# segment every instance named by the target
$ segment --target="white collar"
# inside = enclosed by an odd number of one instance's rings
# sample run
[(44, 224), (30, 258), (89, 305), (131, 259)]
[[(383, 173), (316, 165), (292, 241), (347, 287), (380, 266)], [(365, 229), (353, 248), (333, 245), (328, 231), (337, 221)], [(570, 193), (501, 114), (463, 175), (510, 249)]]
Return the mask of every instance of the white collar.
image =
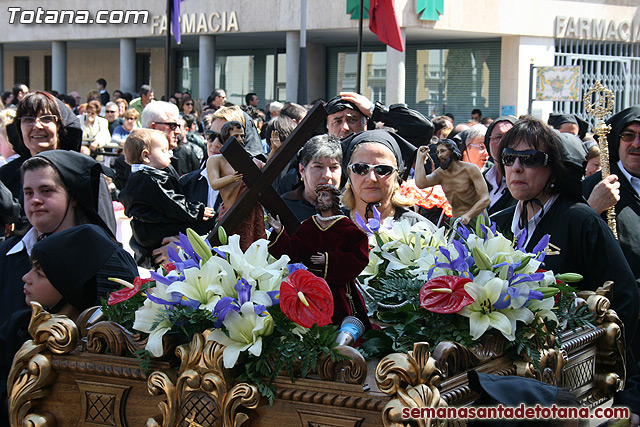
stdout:
[(20, 157), (20, 154), (16, 153), (17, 154), (14, 154), (5, 159), (6, 163), (10, 163), (9, 162), (16, 159)]
[(640, 195), (640, 178), (631, 175), (624, 167), (621, 160), (620, 159), (617, 163), (617, 164), (619, 168), (630, 183), (636, 192), (637, 195)]
[(132, 165), (131, 166), (131, 173), (134, 173), (144, 169), (151, 170), (155, 170), (156, 168), (143, 164), (134, 164)]
[[(527, 238), (523, 246), (523, 248), (527, 246), (537, 226), (547, 212), (559, 196), (559, 194), (555, 194), (544, 204), (543, 209), (539, 210), (528, 222), (526, 226), (527, 230)], [(519, 221), (522, 210), (523, 201), (519, 201), (516, 205), (513, 218), (512, 220), (511, 229), (513, 236), (517, 238), (523, 230), (519, 226)]]
[(27, 254), (30, 255), (32, 249), (36, 242), (37, 242), (38, 234), (35, 228), (32, 227), (19, 242), (8, 251), (6, 255), (11, 255), (19, 252), (26, 249)]

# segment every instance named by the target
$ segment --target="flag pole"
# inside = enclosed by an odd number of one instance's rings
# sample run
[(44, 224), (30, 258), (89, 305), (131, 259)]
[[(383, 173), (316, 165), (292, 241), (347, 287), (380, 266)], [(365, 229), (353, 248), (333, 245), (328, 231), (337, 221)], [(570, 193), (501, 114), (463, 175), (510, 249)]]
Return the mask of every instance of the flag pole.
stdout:
[(165, 69), (166, 81), (165, 90), (167, 102), (171, 95), (170, 91), (171, 85), (171, 35), (172, 9), (173, 5), (171, 0), (167, 0), (166, 5), (167, 29), (166, 35), (165, 50), (165, 57), (166, 65)]
[(365, 0), (360, 0), (359, 11), (359, 29), (358, 34), (357, 57), (357, 61), (356, 84), (356, 93), (361, 93), (361, 78), (362, 56), (363, 30), (364, 1)]

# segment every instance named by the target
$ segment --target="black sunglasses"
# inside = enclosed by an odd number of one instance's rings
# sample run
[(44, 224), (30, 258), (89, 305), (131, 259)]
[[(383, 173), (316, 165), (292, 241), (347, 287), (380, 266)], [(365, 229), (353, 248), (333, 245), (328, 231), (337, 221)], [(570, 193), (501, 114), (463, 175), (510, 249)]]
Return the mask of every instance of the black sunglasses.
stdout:
[(535, 150), (527, 150), (521, 151), (505, 148), (502, 153), (502, 159), (504, 166), (513, 166), (516, 160), (519, 159), (522, 166), (531, 168), (544, 166), (550, 163), (550, 161), (547, 153)]
[(214, 131), (208, 130), (206, 132), (205, 130), (205, 135), (208, 141), (210, 142), (214, 142), (217, 137), (221, 142), (222, 140), (221, 134)]
[(376, 175), (381, 176), (386, 176), (392, 173), (398, 169), (391, 165), (386, 165), (382, 164), (378, 165), (371, 165), (364, 163), (355, 163), (348, 166), (355, 174), (362, 175), (366, 175), (372, 168)]
[(165, 125), (169, 126), (172, 131), (176, 130), (179, 126), (180, 128), (180, 124), (175, 122), (153, 122), (157, 124)]

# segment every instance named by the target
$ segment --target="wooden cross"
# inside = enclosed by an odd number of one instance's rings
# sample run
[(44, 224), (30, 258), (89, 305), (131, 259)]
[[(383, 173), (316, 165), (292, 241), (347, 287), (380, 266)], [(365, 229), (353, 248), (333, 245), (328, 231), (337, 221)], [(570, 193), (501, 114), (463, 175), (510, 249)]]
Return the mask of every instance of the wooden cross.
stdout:
[(222, 226), (228, 234), (233, 234), (255, 204), (260, 203), (271, 213), (279, 216), (282, 224), (290, 233), (295, 232), (301, 224), (273, 187), (272, 183), (289, 163), (292, 158), (314, 133), (317, 128), (326, 118), (328, 114), (319, 100), (284, 142), (278, 151), (269, 160), (261, 170), (254, 164), (251, 157), (245, 150), (243, 146), (232, 137), (224, 144), (220, 151), (235, 170), (243, 175), (243, 180), (247, 186), (246, 190), (240, 195), (209, 235), (208, 239), (212, 246), (219, 245), (218, 234), (218, 228)]

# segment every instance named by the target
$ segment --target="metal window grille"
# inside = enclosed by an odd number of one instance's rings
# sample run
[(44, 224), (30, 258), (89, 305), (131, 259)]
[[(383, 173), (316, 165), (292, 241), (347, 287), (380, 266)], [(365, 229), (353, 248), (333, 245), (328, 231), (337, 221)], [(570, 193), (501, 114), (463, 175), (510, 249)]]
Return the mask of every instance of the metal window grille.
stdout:
[[(633, 105), (640, 104), (640, 43), (628, 43), (567, 39), (556, 39), (555, 65), (580, 65), (582, 69), (582, 83), (583, 93), (587, 91), (596, 81), (600, 81), (603, 85), (613, 91), (615, 95), (614, 113)], [(575, 114), (595, 124), (595, 119), (587, 115), (582, 101), (554, 102), (554, 111), (566, 114)]]

